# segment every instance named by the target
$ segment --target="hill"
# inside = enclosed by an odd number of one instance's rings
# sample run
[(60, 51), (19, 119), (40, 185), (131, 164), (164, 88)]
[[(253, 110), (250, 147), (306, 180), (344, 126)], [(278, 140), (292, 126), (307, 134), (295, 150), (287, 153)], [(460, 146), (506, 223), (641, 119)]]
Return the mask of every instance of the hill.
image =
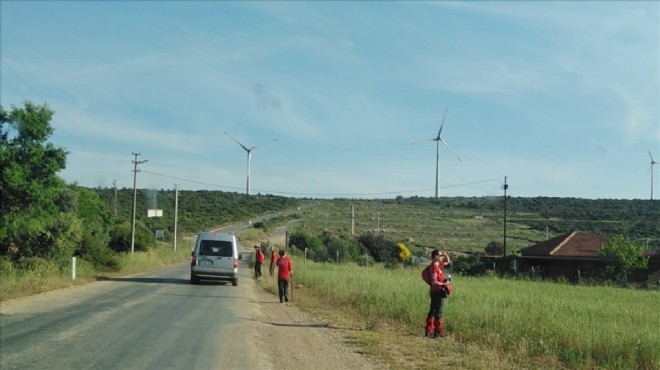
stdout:
[[(504, 197), (442, 197), (437, 199), (419, 197), (369, 200), (351, 199), (304, 199), (258, 194), (247, 197), (243, 194), (218, 191), (180, 191), (178, 195), (178, 229), (180, 234), (191, 234), (230, 222), (247, 221), (261, 214), (294, 207), (311, 202), (316, 204), (293, 217), (302, 219), (300, 225), (315, 236), (323, 233), (357, 235), (370, 232), (381, 234), (391, 240), (400, 241), (417, 248), (436, 247), (457, 252), (480, 252), (491, 242), (503, 244), (504, 240)], [(651, 250), (660, 251), (660, 201), (537, 197), (531, 198), (508, 198), (506, 206), (506, 247), (509, 252), (572, 230), (583, 230), (609, 235), (624, 235)], [(153, 229), (173, 231), (176, 195), (174, 190), (152, 190), (140, 189), (137, 194), (138, 219)], [(117, 215), (130, 221), (133, 194), (132, 189), (117, 190)], [(108, 207), (113, 207), (115, 197), (113, 188), (97, 188), (100, 197), (107, 200)], [(163, 209), (163, 217), (148, 219), (147, 208)]]

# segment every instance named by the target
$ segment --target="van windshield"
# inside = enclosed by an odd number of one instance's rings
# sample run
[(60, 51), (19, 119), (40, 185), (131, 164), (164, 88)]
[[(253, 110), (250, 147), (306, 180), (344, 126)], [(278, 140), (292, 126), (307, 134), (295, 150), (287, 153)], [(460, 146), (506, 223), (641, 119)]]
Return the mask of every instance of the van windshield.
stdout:
[(208, 240), (202, 240), (200, 247), (200, 255), (210, 256), (231, 257), (232, 255), (232, 244), (230, 241)]

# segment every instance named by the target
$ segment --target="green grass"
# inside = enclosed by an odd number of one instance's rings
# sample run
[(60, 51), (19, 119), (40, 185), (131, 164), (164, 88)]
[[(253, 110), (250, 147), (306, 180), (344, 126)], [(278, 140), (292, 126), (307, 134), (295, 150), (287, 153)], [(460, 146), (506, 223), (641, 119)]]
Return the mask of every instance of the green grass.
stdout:
[[(493, 277), (456, 277), (454, 281), (455, 293), (446, 300), (445, 314), (448, 330), (456, 340), (496, 350), (532, 364), (537, 357), (553, 358), (567, 368), (660, 369), (660, 296), (658, 292), (607, 287), (589, 287), (531, 281), (502, 279)], [(348, 305), (362, 312), (365, 327), (369, 327), (371, 318), (386, 318), (404, 324), (410, 333), (419, 333), (428, 308), (427, 288), (419, 276), (418, 269), (365, 268), (352, 265), (339, 265), (296, 262), (295, 277), (297, 283), (334, 305)]]
[[(414, 254), (420, 254), (418, 247), (435, 247), (456, 252), (481, 252), (490, 241), (503, 242), (502, 210), (476, 211), (460, 208), (443, 208), (442, 204), (426, 203), (401, 203), (394, 201), (383, 202), (362, 200), (358, 201), (342, 200), (331, 201), (320, 201), (318, 205), (301, 212), (302, 226), (313, 235), (318, 235), (325, 230), (332, 233), (349, 234), (354, 228), (355, 234), (378, 231), (388, 239), (405, 242)], [(507, 249), (511, 251), (535, 244), (529, 240), (541, 241), (546, 239), (545, 233), (514, 222), (507, 222)], [(352, 223), (352, 206), (355, 206), (354, 227)]]

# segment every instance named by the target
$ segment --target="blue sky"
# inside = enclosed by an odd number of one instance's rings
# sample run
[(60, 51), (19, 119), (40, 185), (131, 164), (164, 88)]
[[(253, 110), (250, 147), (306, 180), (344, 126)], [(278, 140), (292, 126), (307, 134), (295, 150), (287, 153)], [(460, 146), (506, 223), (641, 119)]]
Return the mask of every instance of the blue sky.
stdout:
[[(439, 196), (499, 196), (506, 175), (511, 196), (533, 196), (623, 199), (649, 199), (651, 191), (650, 153), (660, 163), (660, 2), (650, 1), (377, 2), (373, 1), (337, 2), (232, 2), (0, 1), (0, 102), (5, 109), (28, 100), (49, 105), (55, 112), (51, 142), (69, 151), (67, 166), (60, 174), (66, 181), (89, 187), (133, 187), (133, 151), (144, 161), (136, 180), (138, 188), (197, 190), (246, 191), (247, 154), (225, 131), (249, 148), (264, 143), (253, 151), (250, 184), (252, 194), (265, 193), (298, 197), (392, 198), (398, 196), (434, 196), (436, 142), (422, 140), (435, 138), (447, 107), (443, 138), (461, 158), (441, 146), (439, 161)], [(654, 199), (660, 198), (660, 167), (655, 167)]]

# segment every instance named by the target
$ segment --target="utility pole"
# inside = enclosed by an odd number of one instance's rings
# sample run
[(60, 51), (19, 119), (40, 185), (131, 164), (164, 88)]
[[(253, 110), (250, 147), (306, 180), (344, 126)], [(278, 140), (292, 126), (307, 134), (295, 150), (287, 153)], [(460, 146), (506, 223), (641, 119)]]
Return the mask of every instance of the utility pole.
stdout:
[(116, 180), (113, 180), (114, 197), (113, 208), (115, 217), (116, 215), (117, 217), (117, 193)]
[(355, 234), (355, 206), (353, 203), (351, 206), (352, 210), (351, 219), (351, 236), (354, 236)]
[(504, 220), (503, 224), (504, 232), (503, 230), (504, 235), (503, 242), (503, 255), (506, 259), (506, 235), (507, 213), (507, 206), (506, 208), (507, 200), (507, 192), (508, 186), (507, 182), (507, 178), (505, 175), (504, 184), (502, 188), (504, 191)]
[(377, 209), (377, 231), (376, 235), (379, 236), (380, 232), (380, 201), (379, 201)]
[(133, 201), (132, 224), (131, 239), (131, 253), (134, 253), (135, 233), (136, 206), (136, 175), (139, 170), (138, 167), (139, 164), (145, 163), (149, 160), (138, 161), (137, 158), (141, 153), (131, 153), (136, 158), (131, 162), (134, 163), (134, 177), (133, 188), (134, 192)]
[(178, 208), (178, 190), (179, 185), (175, 183), (175, 206), (174, 225), (174, 229), (173, 248), (176, 253), (177, 245), (177, 228)]

